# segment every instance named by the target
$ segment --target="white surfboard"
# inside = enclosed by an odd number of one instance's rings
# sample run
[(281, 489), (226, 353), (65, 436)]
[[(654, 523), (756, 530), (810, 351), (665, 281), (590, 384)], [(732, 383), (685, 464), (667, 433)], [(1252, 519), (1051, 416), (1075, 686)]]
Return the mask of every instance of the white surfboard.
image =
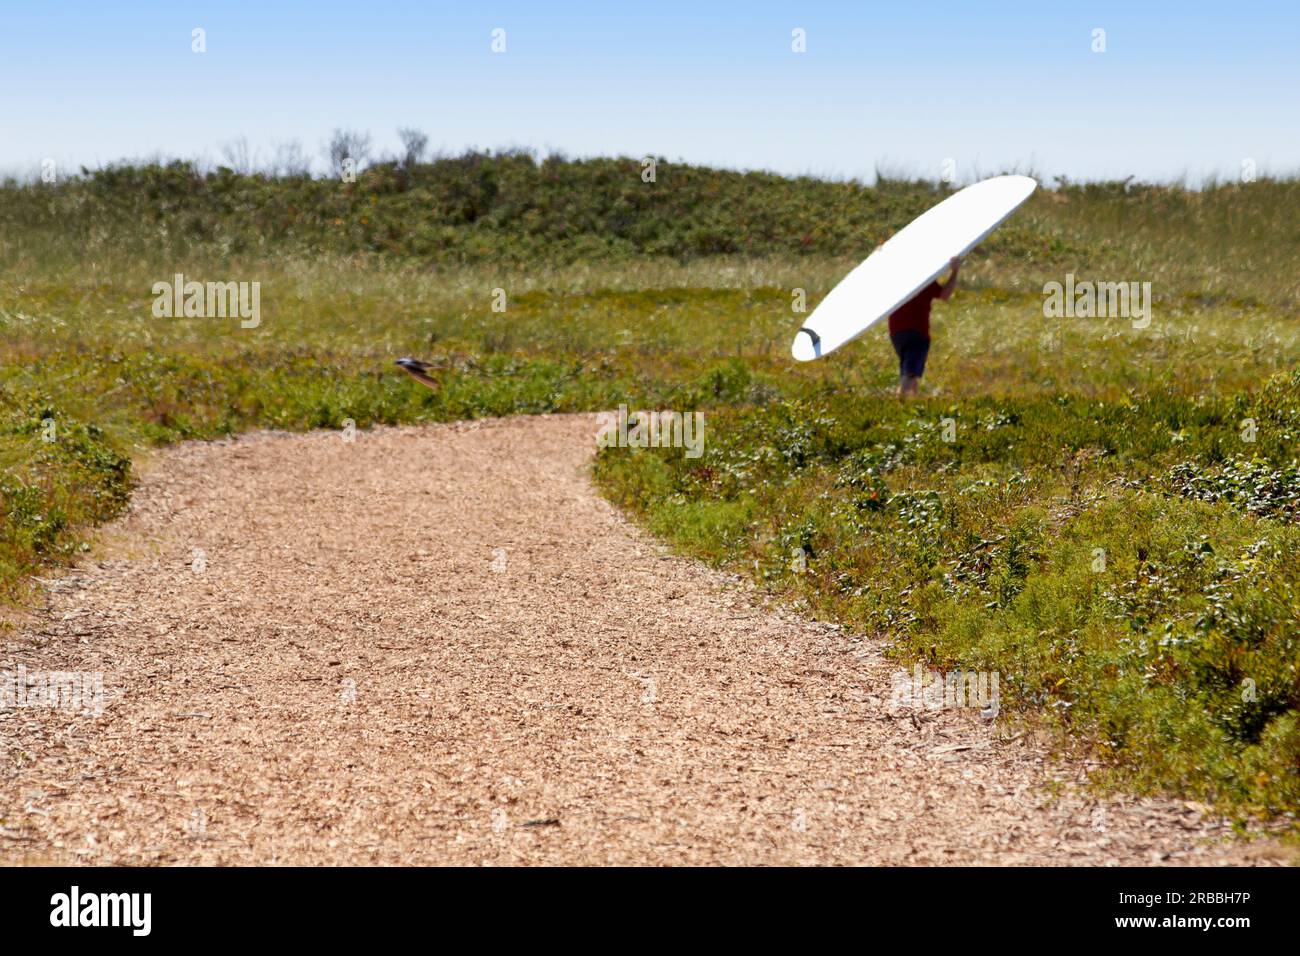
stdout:
[(964, 188), (922, 214), (880, 246), (822, 299), (797, 334), (791, 350), (795, 360), (808, 361), (829, 353), (852, 340), (899, 307), (946, 270), (951, 258), (964, 256), (1016, 210), (1037, 188), (1036, 180), (1026, 176), (1008, 175), (995, 177)]

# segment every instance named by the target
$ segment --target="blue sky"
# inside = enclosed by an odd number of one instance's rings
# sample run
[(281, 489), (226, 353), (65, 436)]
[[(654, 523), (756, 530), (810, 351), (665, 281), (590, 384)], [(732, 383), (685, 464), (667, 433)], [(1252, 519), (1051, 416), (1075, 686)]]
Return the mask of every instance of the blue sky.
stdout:
[[(1245, 158), (1263, 171), (1300, 171), (1300, 3), (1002, 3), (638, 3), (242, 2), (8, 2), (0, 10), (0, 82), (9, 95), (0, 112), (0, 171), (27, 172), (44, 160), (89, 165), (157, 153), (218, 158), (223, 144), (240, 135), (268, 154), (279, 142), (297, 139), (313, 157), (336, 125), (371, 131), (380, 149), (396, 147), (396, 126), (421, 126), (437, 149), (519, 146), (578, 155), (655, 153), (673, 160), (869, 179), (877, 165), (934, 177), (948, 157), (963, 180), (1015, 166), (1078, 179), (1135, 175), (1148, 180), (1237, 174)], [(206, 29), (207, 53), (191, 53), (191, 30)], [(791, 30), (807, 30), (807, 53), (791, 52)], [(506, 53), (490, 52), (491, 30), (506, 30)], [(1091, 52), (1093, 29), (1106, 30), (1106, 53)]]

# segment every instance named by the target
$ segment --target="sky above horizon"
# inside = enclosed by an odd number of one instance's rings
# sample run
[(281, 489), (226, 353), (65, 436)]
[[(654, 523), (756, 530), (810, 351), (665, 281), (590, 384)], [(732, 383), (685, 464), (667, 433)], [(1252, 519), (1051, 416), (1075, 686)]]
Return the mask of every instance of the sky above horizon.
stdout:
[[(960, 182), (1011, 169), (1074, 179), (1138, 177), (1147, 180), (1236, 178), (1247, 160), (1263, 175), (1300, 172), (1300, 3), (1258, 2), (1231, 8), (1205, 2), (964, 4), (960, 3), (621, 3), (616, 5), (515, 3), (141, 2), (121, 6), (74, 0), (56, 4), (6, 4), (0, 10), (0, 80), (11, 95), (0, 110), (0, 173), (31, 175), (47, 157), (64, 169), (156, 155), (221, 161), (223, 146), (241, 136), (266, 160), (279, 144), (297, 140), (322, 170), (321, 145), (337, 126), (371, 132), (378, 152), (396, 150), (398, 126), (421, 127), (435, 150), (520, 147), (575, 156), (655, 154), (671, 161), (870, 180), (877, 168), (934, 179), (950, 159)], [(206, 53), (192, 52), (193, 29), (205, 30)], [(791, 50), (794, 29), (806, 31), (806, 53)], [(505, 30), (505, 52), (492, 52), (493, 29)], [(1105, 52), (1094, 52), (1096, 29), (1105, 30)]]

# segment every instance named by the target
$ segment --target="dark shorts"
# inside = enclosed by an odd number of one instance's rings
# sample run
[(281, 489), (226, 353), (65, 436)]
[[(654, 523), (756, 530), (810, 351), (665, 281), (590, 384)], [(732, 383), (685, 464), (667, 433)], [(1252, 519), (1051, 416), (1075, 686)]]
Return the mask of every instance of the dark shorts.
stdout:
[(922, 378), (930, 346), (930, 339), (920, 332), (913, 330), (902, 330), (891, 334), (891, 341), (900, 361), (900, 375), (916, 378)]

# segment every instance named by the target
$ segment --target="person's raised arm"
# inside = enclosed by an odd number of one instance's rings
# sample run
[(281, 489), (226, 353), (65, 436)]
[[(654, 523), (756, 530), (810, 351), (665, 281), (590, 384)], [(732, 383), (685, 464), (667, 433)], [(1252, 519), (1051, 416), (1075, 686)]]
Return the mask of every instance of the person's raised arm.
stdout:
[(938, 298), (945, 301), (951, 298), (956, 289), (960, 264), (961, 260), (957, 257), (953, 257), (950, 261), (951, 273), (947, 282), (941, 284)]

